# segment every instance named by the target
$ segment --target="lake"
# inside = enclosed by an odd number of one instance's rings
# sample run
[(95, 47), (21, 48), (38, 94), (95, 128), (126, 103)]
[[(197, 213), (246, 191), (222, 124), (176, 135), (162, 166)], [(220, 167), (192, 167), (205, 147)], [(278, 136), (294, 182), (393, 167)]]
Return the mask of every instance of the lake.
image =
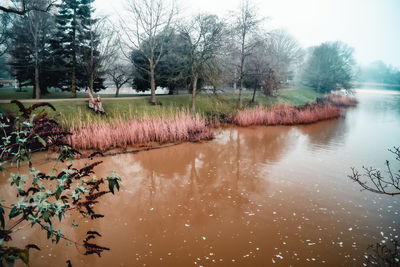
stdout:
[[(373, 166), (384, 170), (386, 158), (391, 161), (393, 170), (398, 170), (400, 166), (388, 149), (400, 145), (400, 91), (357, 90), (358, 107), (347, 110), (341, 118), (309, 125), (241, 128), (234, 127), (217, 130), (215, 140), (201, 143), (186, 143), (175, 146), (132, 154), (122, 154), (104, 158), (105, 162), (96, 169), (97, 176), (107, 176), (115, 169), (123, 179), (120, 193), (116, 197), (106, 196), (97, 209), (107, 217), (93, 221), (82, 219), (76, 220), (80, 227), (72, 228), (72, 217), (66, 218), (63, 228), (67, 236), (74, 240), (80, 240), (88, 230), (98, 230), (103, 236), (97, 243), (109, 247), (112, 251), (105, 251), (100, 258), (95, 255), (83, 256), (82, 249), (65, 245), (65, 240), (53, 246), (43, 231), (31, 231), (29, 225), (13, 235), (14, 244), (22, 246), (33, 241), (41, 247), (41, 252), (31, 251), (31, 266), (64, 266), (69, 258), (74, 266), (273, 266), (362, 266), (368, 245), (399, 235), (400, 225), (400, 198), (382, 195), (360, 190), (360, 186), (346, 176), (351, 174), (351, 167)], [(46, 161), (46, 154), (42, 154), (37, 161), (42, 169), (51, 169), (55, 163)], [(13, 198), (2, 178), (0, 190), (2, 197)]]

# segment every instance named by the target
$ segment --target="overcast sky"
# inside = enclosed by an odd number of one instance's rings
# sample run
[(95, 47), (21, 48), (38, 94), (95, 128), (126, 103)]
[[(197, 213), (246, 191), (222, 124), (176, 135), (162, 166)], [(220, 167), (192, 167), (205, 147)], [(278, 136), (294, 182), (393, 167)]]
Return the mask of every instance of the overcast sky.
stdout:
[[(284, 28), (296, 38), (303, 47), (317, 45), (325, 41), (333, 41), (340, 40), (355, 48), (355, 57), (358, 63), (367, 64), (379, 59), (400, 69), (400, 0), (254, 0), (253, 2), (258, 8), (259, 16), (268, 17), (267, 24), (268, 28)], [(220, 16), (224, 16), (239, 6), (240, 0), (180, 0), (181, 9), (187, 13), (207, 12), (214, 13)], [(95, 6), (99, 13), (113, 16), (121, 10), (126, 0), (95, 0)]]

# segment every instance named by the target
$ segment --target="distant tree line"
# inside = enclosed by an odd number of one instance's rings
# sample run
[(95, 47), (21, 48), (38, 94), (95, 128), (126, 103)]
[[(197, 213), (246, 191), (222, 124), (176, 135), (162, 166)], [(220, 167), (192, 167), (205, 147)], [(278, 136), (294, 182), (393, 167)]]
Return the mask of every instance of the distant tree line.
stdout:
[(392, 66), (388, 65), (381, 61), (376, 61), (366, 66), (363, 66), (358, 68), (356, 77), (357, 81), (362, 82), (372, 82), (386, 84), (391, 84), (400, 85), (400, 70)]
[(196, 93), (202, 88), (209, 88), (215, 92), (228, 86), (238, 90), (238, 106), (242, 107), (242, 89), (252, 89), (254, 103), (257, 90), (270, 96), (280, 88), (296, 80), (321, 92), (326, 92), (342, 88), (349, 89), (355, 73), (354, 68), (353, 49), (340, 42), (329, 42), (304, 50), (290, 34), (283, 30), (264, 30), (265, 18), (257, 13), (257, 8), (248, 0), (243, 0), (238, 8), (226, 19), (220, 18), (213, 14), (201, 13), (186, 19), (182, 18), (173, 2), (158, 0), (125, 0), (125, 13), (120, 15), (119, 23), (112, 23), (106, 18), (94, 16), (93, 0), (25, 0), (23, 6), (1, 7), (0, 32), (0, 52), (6, 54), (0, 59), (7, 63), (9, 74), (18, 81), (19, 86), (33, 86), (35, 99), (48, 92), (48, 88), (57, 88), (71, 92), (71, 97), (76, 97), (76, 91), (88, 89), (94, 91), (104, 89), (104, 80), (108, 78), (115, 83), (117, 97), (121, 86), (129, 84), (138, 91), (152, 90), (151, 104), (157, 104), (155, 90), (157, 86), (168, 87), (171, 95), (180, 90), (188, 90), (193, 96), (192, 110), (195, 109)]

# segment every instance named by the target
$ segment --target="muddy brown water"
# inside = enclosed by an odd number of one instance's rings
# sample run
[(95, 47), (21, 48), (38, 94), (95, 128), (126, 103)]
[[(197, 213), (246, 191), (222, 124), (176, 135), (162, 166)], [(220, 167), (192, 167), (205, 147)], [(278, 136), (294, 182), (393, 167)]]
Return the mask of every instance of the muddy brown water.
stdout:
[[(62, 240), (57, 246), (46, 240), (45, 232), (27, 227), (15, 232), (13, 244), (23, 246), (28, 243), (36, 242), (41, 248), (41, 252), (31, 251), (31, 266), (64, 266), (69, 258), (74, 266), (311, 266), (361, 266), (368, 245), (396, 236), (400, 228), (400, 197), (385, 196), (363, 191), (345, 176), (351, 173), (350, 167), (375, 166), (383, 169), (385, 160), (391, 158), (394, 168), (400, 168), (386, 149), (400, 144), (400, 94), (395, 92), (360, 91), (356, 94), (360, 102), (357, 108), (348, 110), (345, 117), (304, 126), (288, 127), (268, 127), (230, 128), (221, 130), (213, 141), (201, 143), (187, 143), (171, 147), (134, 154), (123, 154), (104, 158), (105, 162), (96, 169), (97, 176), (107, 176), (115, 169), (123, 179), (121, 191), (116, 197), (107, 196), (97, 209), (107, 217), (93, 221), (78, 219), (79, 228), (72, 227), (72, 217), (67, 217), (61, 227), (67, 236), (79, 241), (87, 230), (98, 230), (103, 236), (97, 243), (112, 248), (99, 258), (95, 255), (83, 256), (81, 249), (67, 245)], [(46, 170), (52, 169), (55, 163), (46, 161), (47, 154), (42, 154), (36, 159), (37, 167)], [(4, 175), (0, 185), (1, 198), (11, 199), (15, 193), (10, 192)]]

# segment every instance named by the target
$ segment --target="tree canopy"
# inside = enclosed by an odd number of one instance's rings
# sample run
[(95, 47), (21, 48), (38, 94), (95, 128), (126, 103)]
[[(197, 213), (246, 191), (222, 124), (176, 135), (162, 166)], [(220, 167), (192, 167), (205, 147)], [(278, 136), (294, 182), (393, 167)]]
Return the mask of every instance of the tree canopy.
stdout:
[(325, 42), (318, 46), (311, 48), (309, 52), (310, 52), (305, 64), (302, 78), (304, 83), (320, 92), (324, 93), (340, 89), (349, 89), (352, 87), (351, 83), (353, 76), (353, 68), (354, 64), (353, 53), (353, 49), (341, 42)]

